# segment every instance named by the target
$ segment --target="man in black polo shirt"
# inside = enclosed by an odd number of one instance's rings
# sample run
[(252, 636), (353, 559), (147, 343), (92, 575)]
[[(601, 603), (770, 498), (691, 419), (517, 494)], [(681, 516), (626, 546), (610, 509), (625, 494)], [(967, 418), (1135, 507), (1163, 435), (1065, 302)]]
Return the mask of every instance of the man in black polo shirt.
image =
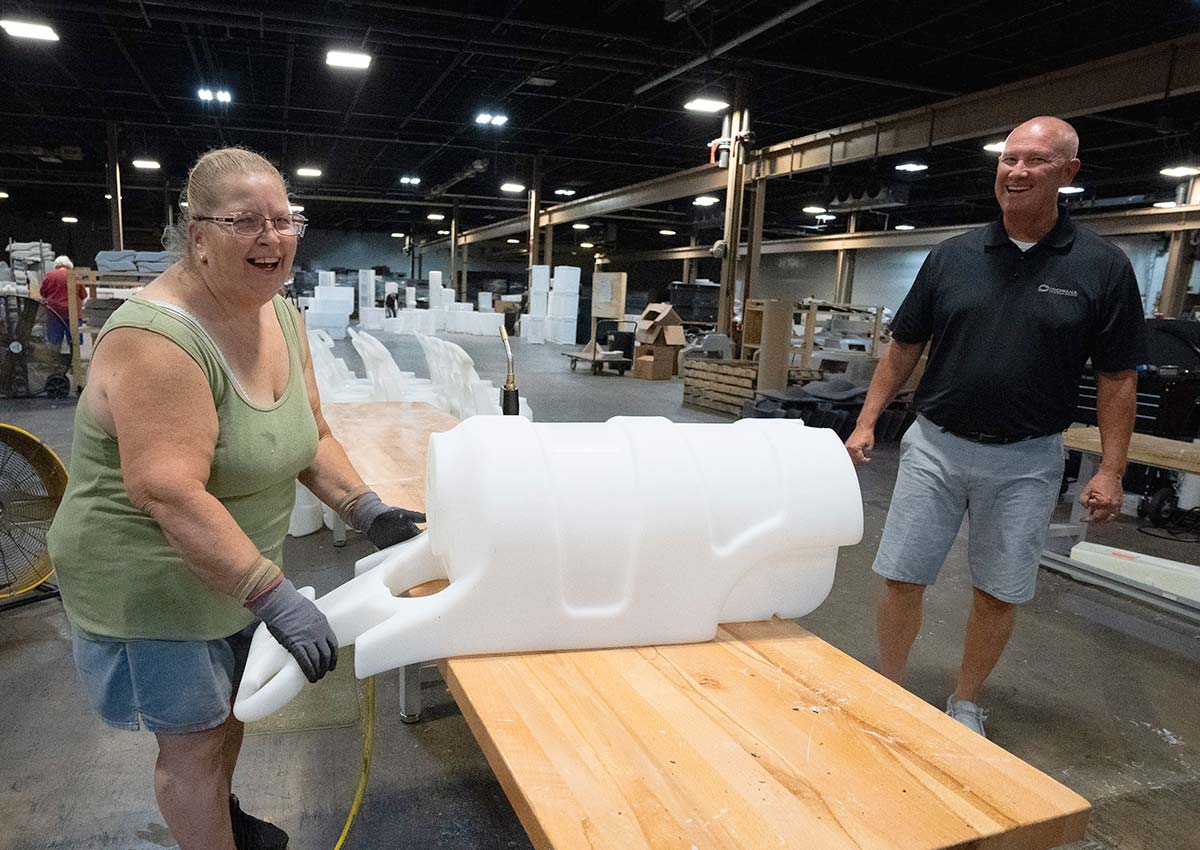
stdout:
[(882, 673), (899, 682), (921, 623), (922, 591), (935, 580), (966, 513), (970, 517), (969, 560), (975, 590), (956, 689), (948, 698), (947, 713), (982, 735), (985, 716), (977, 697), (1012, 633), (1016, 605), (1033, 597), (1039, 559), (1063, 473), (1061, 433), (1072, 422), (1080, 373), (1089, 357), (1098, 378), (1098, 420), (1105, 455), (1099, 470), (1080, 495), (1092, 521), (1109, 521), (1118, 515), (1123, 495), (1121, 482), (1136, 411), (1136, 367), (1145, 361), (1143, 306), (1129, 261), (1120, 250), (1074, 223), (1057, 203), (1058, 189), (1069, 184), (1079, 168), (1077, 135), (1069, 123), (1042, 116), (1019, 125), (1008, 137), (997, 168), (995, 192), (1002, 214), (992, 225), (939, 244), (929, 255), (891, 325), (893, 342), (877, 369), (847, 449), (855, 463), (867, 463), (877, 419), (913, 371), (928, 341), (928, 362), (914, 402), (921, 415), (905, 435), (897, 481), (874, 568), (887, 582), (886, 596), (877, 611)]

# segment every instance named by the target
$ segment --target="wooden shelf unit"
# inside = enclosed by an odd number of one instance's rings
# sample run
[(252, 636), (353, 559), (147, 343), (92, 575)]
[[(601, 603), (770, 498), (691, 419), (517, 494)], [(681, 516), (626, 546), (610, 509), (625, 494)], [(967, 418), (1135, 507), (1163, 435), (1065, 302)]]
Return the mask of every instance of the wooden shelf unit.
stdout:
[[(869, 356), (877, 359), (880, 355), (881, 344), (887, 336), (883, 321), (884, 307), (880, 305), (864, 305), (842, 304), (811, 299), (795, 302), (793, 306), (793, 324), (803, 324), (805, 330), (801, 346), (793, 346), (801, 351), (800, 368), (810, 368), (813, 351), (817, 349), (816, 337), (818, 323), (827, 319), (819, 318), (819, 313), (841, 314), (845, 318), (861, 318), (873, 322), (868, 349)], [(751, 299), (744, 307), (742, 329), (741, 358), (746, 360), (753, 359), (753, 353), (760, 347), (764, 299)]]
[(141, 288), (157, 277), (160, 273), (121, 272), (103, 273), (83, 266), (68, 271), (68, 323), (71, 345), (71, 381), (74, 389), (79, 392), (86, 382), (86, 362), (82, 356), (79, 334), (96, 335), (101, 330), (81, 323), (81, 306), (77, 297), (77, 286), (82, 284), (87, 290), (89, 300), (96, 299), (98, 288), (121, 289)]

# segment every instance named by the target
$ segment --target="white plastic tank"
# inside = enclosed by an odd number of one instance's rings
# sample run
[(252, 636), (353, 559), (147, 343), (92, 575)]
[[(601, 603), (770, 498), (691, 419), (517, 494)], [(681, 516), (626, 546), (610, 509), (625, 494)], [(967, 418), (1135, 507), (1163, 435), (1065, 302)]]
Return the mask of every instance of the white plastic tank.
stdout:
[[(803, 616), (818, 606), (831, 589), (839, 547), (860, 542), (864, 522), (857, 476), (841, 442), (832, 430), (807, 428), (798, 420), (747, 419), (731, 424), (677, 424), (662, 418), (618, 417), (603, 423), (531, 423), (522, 417), (475, 417), (430, 438), (426, 486), (428, 533), (360, 561), (357, 576), (318, 600), (341, 644), (355, 643), (356, 674), (360, 677), (434, 658), (485, 653), (674, 643), (711, 640), (719, 623)], [(234, 712), (244, 721), (266, 715), (284, 705), (305, 683), (298, 667), (261, 627), (250, 656)], [(398, 598), (408, 588), (434, 578), (449, 578), (449, 587), (430, 597)]]

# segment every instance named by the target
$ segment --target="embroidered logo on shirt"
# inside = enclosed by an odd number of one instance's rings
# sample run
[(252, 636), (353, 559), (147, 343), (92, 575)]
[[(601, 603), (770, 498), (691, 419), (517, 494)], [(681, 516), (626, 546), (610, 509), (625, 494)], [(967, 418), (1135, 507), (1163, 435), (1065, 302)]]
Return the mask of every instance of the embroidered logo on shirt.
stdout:
[(1046, 293), (1064, 296), (1075, 297), (1079, 296), (1077, 290), (1054, 287), (1050, 286), (1047, 284), (1043, 284), (1038, 287), (1038, 292), (1042, 293)]

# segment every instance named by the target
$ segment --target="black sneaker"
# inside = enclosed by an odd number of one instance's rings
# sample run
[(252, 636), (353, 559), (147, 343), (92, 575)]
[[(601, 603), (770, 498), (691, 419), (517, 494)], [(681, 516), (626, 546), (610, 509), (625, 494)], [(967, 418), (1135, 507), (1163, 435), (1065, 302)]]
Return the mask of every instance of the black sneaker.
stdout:
[(288, 850), (288, 835), (280, 828), (270, 823), (254, 817), (242, 811), (237, 796), (230, 794), (230, 814), (235, 845), (238, 850)]

